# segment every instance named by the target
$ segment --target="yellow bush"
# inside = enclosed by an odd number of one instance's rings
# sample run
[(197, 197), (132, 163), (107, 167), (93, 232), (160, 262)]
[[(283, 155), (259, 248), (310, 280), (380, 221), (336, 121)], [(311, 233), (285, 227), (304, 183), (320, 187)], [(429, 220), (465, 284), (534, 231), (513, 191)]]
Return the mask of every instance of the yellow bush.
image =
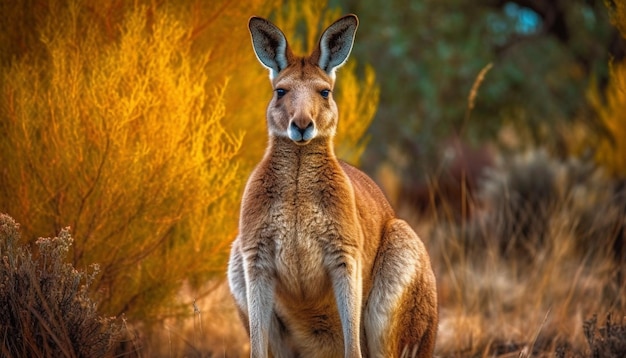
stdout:
[[(239, 181), (236, 165), (231, 160), (239, 150), (241, 138), (228, 133), (220, 123), (225, 113), (223, 96), (226, 86), (225, 77), (208, 80), (204, 69), (216, 62), (208, 54), (193, 53), (193, 33), (185, 23), (185, 11), (171, 7), (153, 8), (141, 5), (124, 10), (114, 39), (109, 39), (98, 14), (90, 12), (97, 2), (52, 2), (39, 31), (43, 51), (39, 54), (28, 54), (3, 70), (3, 129), (6, 140), (1, 143), (5, 170), (3, 174), (2, 207), (22, 222), (28, 239), (70, 226), (77, 240), (73, 253), (74, 265), (85, 266), (96, 261), (105, 268), (96, 286), (103, 291), (102, 308), (111, 314), (127, 313), (141, 318), (160, 307), (162, 298), (175, 292), (183, 279), (199, 279), (224, 264), (209, 254), (224, 251), (227, 236), (232, 235), (233, 226), (221, 225), (221, 204), (236, 201), (236, 196), (228, 190)], [(205, 230), (210, 227), (216, 239), (208, 239)]]
[[(626, 95), (626, 60), (620, 63), (610, 62), (609, 82), (605, 88), (600, 89), (597, 80), (593, 81), (587, 93), (587, 98), (591, 106), (595, 111), (599, 120), (599, 125), (590, 125), (590, 121), (578, 120), (569, 126), (563, 126), (561, 131), (566, 149), (569, 153), (579, 156), (588, 154), (593, 154), (595, 162), (601, 166), (612, 176), (626, 178), (626, 144), (622, 139), (626, 134)], [(620, 31), (622, 36), (626, 38), (626, 4), (619, 1), (604, 1), (609, 9), (612, 24)]]
[[(606, 168), (609, 173), (615, 176), (626, 178), (626, 144), (623, 140), (626, 136), (626, 101), (626, 60), (619, 63), (611, 63), (609, 83), (602, 94), (596, 85), (591, 87), (588, 97), (607, 133), (596, 142), (592, 143), (596, 161), (601, 165)], [(626, 38), (626, 3), (619, 1), (613, 1), (605, 0), (611, 17), (611, 22), (620, 32), (622, 37)]]
[[(263, 152), (267, 140), (264, 112), (271, 93), (266, 71), (255, 61), (246, 25), (250, 14), (266, 16), (280, 5), (271, 0), (241, 2), (213, 1), (147, 1), (49, 0), (26, 6), (18, 2), (2, 2), (0, 8), (8, 24), (0, 39), (0, 212), (6, 212), (23, 225), (23, 238), (32, 242), (37, 236), (49, 236), (69, 225), (76, 241), (71, 256), (76, 268), (99, 262), (103, 273), (91, 287), (100, 292), (101, 308), (108, 314), (122, 314), (147, 322), (167, 314), (183, 281), (198, 285), (211, 276), (223, 274), (231, 241), (236, 233), (238, 210), (242, 184)], [(371, 69), (362, 81), (356, 78), (354, 66), (341, 69), (339, 105), (343, 128), (351, 128), (350, 134), (340, 132), (338, 152), (355, 162), (364, 147), (361, 138), (373, 116), (378, 92)], [(308, 15), (319, 22), (323, 14), (321, 8)]]
[(626, 137), (626, 99), (626, 62), (611, 65), (611, 70), (609, 83), (605, 90), (603, 99), (597, 88), (592, 88), (589, 98), (599, 117), (608, 135), (601, 137), (595, 147), (595, 158), (598, 163), (607, 169), (611, 175), (626, 178), (626, 142), (622, 139)]
[(622, 36), (626, 38), (626, 4), (621, 0), (605, 0), (605, 3), (609, 10), (611, 18), (611, 23), (621, 32)]

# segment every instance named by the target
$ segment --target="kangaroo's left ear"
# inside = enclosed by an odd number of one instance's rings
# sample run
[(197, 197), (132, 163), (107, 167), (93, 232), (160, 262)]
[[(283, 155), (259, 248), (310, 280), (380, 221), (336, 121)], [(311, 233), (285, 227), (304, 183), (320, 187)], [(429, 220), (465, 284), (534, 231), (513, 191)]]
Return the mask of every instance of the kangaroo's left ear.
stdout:
[(339, 19), (327, 28), (322, 35), (318, 47), (311, 57), (319, 56), (317, 62), (319, 67), (332, 77), (335, 78), (335, 70), (346, 62), (351, 51), (358, 25), (358, 19), (356, 15), (350, 14)]

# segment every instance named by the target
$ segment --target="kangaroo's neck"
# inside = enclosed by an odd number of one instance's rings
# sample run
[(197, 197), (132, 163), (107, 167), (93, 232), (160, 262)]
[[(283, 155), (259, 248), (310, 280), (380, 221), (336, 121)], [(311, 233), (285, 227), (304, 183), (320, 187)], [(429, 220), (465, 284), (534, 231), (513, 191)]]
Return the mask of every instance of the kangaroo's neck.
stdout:
[(316, 138), (306, 145), (298, 145), (288, 138), (276, 137), (271, 137), (266, 159), (273, 170), (280, 176), (284, 175), (301, 177), (308, 175), (315, 175), (327, 170), (338, 166), (338, 160), (336, 159), (331, 139), (321, 138)]

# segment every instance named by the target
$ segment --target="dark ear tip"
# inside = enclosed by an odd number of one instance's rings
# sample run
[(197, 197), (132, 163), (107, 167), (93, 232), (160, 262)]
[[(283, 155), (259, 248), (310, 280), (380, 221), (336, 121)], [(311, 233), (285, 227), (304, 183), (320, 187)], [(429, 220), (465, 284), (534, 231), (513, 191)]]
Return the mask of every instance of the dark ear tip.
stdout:
[(357, 22), (360, 20), (358, 20), (358, 16), (355, 14), (351, 13), (346, 15), (343, 17), (355, 19), (353, 20)]
[(357, 15), (350, 13), (352, 14), (348, 14), (342, 17), (342, 20), (350, 20), (350, 21), (354, 22), (355, 26), (358, 26), (359, 22), (358, 16)]
[(251, 28), (256, 25), (259, 24), (269, 22), (265, 19), (257, 16), (251, 16), (248, 22), (248, 26)]

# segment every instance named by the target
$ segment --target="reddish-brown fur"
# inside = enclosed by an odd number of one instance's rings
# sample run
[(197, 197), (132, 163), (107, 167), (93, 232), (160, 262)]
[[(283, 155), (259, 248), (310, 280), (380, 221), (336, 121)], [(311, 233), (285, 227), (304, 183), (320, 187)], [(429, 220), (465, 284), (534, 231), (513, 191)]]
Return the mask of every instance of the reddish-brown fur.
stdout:
[(316, 51), (309, 57), (298, 57), (292, 54), (281, 31), (265, 20), (253, 17), (250, 22), (254, 47), (260, 61), (270, 69), (275, 94), (266, 111), (270, 138), (265, 156), (249, 178), (242, 201), (239, 235), (233, 244), (228, 274), (230, 286), (242, 319), (251, 336), (251, 357), (323, 357), (400, 356), (404, 350), (419, 357), (432, 356), (438, 320), (435, 281), (428, 255), (420, 239), (404, 221), (398, 219), (377, 185), (361, 171), (336, 159), (333, 148), (333, 139), (337, 123), (337, 108), (332, 96), (336, 68), (344, 62), (349, 53), (357, 24), (356, 16), (350, 15), (337, 21), (326, 30)]

